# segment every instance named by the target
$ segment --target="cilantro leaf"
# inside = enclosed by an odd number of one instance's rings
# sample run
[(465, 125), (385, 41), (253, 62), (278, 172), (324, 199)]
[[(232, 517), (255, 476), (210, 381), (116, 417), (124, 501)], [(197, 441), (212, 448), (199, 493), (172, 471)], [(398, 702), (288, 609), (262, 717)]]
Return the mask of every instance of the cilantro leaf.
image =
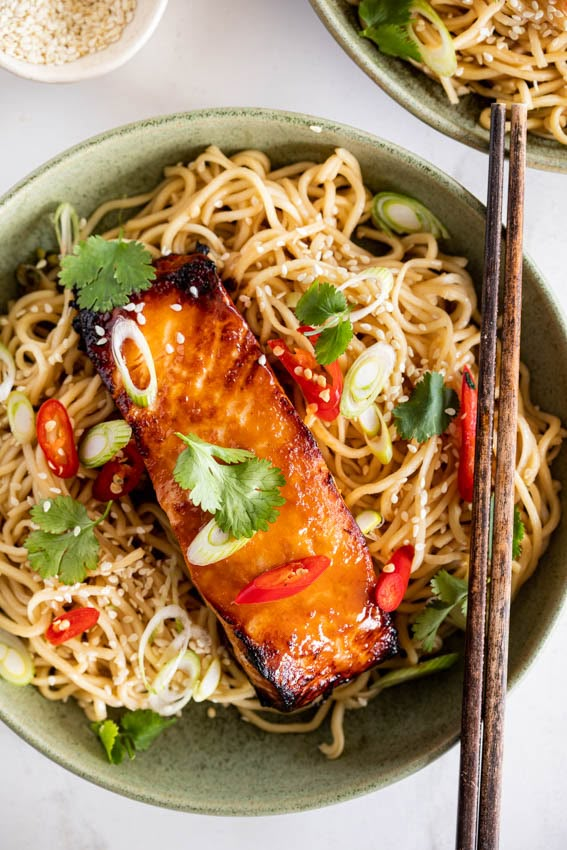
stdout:
[(333, 327), (327, 327), (321, 333), (315, 345), (315, 353), (317, 362), (321, 365), (328, 365), (334, 362), (346, 349), (354, 334), (352, 324), (349, 319), (342, 319), (338, 324)]
[[(424, 442), (432, 436), (443, 433), (459, 410), (459, 400), (455, 391), (445, 386), (442, 374), (435, 372), (427, 372), (416, 385), (409, 400), (394, 408), (393, 413), (398, 433), (403, 439), (408, 440), (414, 438), (419, 442)], [(455, 411), (450, 413), (446, 411)]]
[(329, 365), (339, 358), (344, 352), (353, 336), (353, 326), (349, 317), (350, 311), (346, 298), (343, 293), (330, 283), (315, 281), (304, 294), (299, 301), (296, 308), (296, 315), (301, 324), (310, 326), (312, 329), (305, 332), (306, 336), (318, 336), (315, 346), (315, 354), (317, 362), (321, 365)]
[(119, 764), (123, 761), (126, 751), (119, 738), (119, 729), (116, 723), (109, 719), (91, 723), (91, 729), (99, 738), (104, 748), (110, 763), (115, 764)]
[(130, 711), (123, 715), (120, 721), (120, 725), (123, 733), (128, 737), (136, 751), (146, 751), (163, 731), (174, 724), (176, 719), (175, 717), (164, 717), (149, 709), (138, 709), (133, 711)]
[(445, 570), (441, 570), (430, 582), (435, 596), (418, 616), (413, 624), (412, 629), (414, 637), (421, 642), (424, 649), (428, 652), (432, 651), (437, 632), (442, 623), (451, 615), (454, 624), (461, 628), (465, 627), (466, 607), (468, 592), (468, 583), (464, 580), (453, 576)]
[(229, 449), (210, 444), (202, 440), (193, 434), (186, 435), (176, 432), (177, 436), (184, 442), (187, 448), (179, 455), (174, 470), (174, 479), (182, 488), (191, 490), (191, 502), (205, 511), (214, 513), (222, 506), (222, 493), (224, 484), (225, 468), (216, 461), (215, 456), (228, 464), (241, 462), (254, 457), (252, 452), (241, 449)]
[(296, 316), (303, 325), (322, 326), (328, 319), (334, 318), (337, 314), (344, 314), (348, 309), (345, 294), (330, 283), (315, 281), (303, 295), (296, 306)]
[[(205, 442), (193, 434), (185, 435), (177, 433), (178, 437), (185, 443), (186, 447), (179, 455), (174, 470), (174, 479), (183, 488), (191, 491), (190, 496), (192, 503), (213, 514), (220, 528), (235, 538), (250, 537), (258, 530), (267, 530), (269, 523), (276, 520), (278, 513), (275, 508), (286, 502), (278, 489), (286, 484), (282, 473), (267, 460), (258, 458), (248, 450), (221, 447)], [(225, 463), (218, 463), (217, 458)]]
[(151, 262), (151, 255), (142, 243), (120, 239), (109, 241), (99, 236), (91, 236), (86, 240), (74, 246), (73, 253), (63, 257), (61, 261), (60, 281), (66, 288), (76, 288), (79, 307), (104, 312), (127, 303), (131, 293), (148, 289), (156, 274)]
[(275, 508), (284, 504), (285, 500), (278, 489), (286, 483), (280, 470), (272, 465), (267, 459), (254, 458), (229, 467), (230, 475), (225, 484), (224, 496), (221, 507), (215, 514), (215, 518), (220, 528), (234, 538), (251, 537), (254, 531), (261, 530), (266, 531), (271, 523), (275, 521), (279, 513)]
[(106, 753), (109, 762), (116, 765), (121, 763), (127, 754), (130, 760), (134, 759), (137, 751), (143, 751), (147, 750), (163, 730), (176, 723), (176, 718), (166, 718), (148, 709), (139, 709), (126, 712), (117, 723), (109, 719), (102, 721), (91, 723), (91, 729), (98, 737)]
[(420, 62), (422, 58), (418, 42), (411, 36), (410, 27), (412, 12), (413, 0), (363, 0), (359, 7), (359, 15), (364, 28), (361, 32), (362, 36), (368, 38), (376, 43), (382, 53), (402, 58), (411, 59)]
[(106, 517), (110, 508), (110, 501), (103, 515), (96, 522), (89, 519), (85, 506), (68, 496), (59, 496), (54, 499), (43, 500), (31, 509), (32, 520), (40, 527), (29, 534), (25, 542), (31, 567), (43, 578), (53, 577), (57, 576), (63, 584), (70, 585), (84, 580), (87, 571), (95, 569), (98, 561), (99, 545), (93, 529)]
[(33, 521), (45, 531), (54, 534), (60, 534), (77, 525), (85, 529), (91, 522), (84, 505), (71, 497), (62, 495), (52, 499), (46, 499), (33, 506), (30, 512)]

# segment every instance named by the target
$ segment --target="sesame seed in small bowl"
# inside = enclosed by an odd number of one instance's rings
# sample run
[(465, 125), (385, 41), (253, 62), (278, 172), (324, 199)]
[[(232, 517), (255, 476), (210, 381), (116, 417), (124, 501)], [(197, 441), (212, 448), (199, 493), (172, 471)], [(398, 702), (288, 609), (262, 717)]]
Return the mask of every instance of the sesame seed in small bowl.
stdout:
[(156, 28), (167, 6), (167, 0), (0, 0), (0, 67), (26, 78), (43, 82), (72, 82), (99, 76), (114, 70), (130, 59), (148, 40)]

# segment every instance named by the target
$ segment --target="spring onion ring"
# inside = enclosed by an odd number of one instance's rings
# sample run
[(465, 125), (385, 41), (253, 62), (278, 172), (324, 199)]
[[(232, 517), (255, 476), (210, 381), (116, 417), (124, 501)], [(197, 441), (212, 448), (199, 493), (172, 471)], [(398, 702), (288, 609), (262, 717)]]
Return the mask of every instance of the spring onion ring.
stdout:
[(32, 679), (34, 675), (34, 666), (31, 656), (23, 642), (16, 636), (0, 628), (0, 677), (14, 685), (23, 686), (27, 685)]
[(347, 418), (351, 419), (360, 417), (374, 401), (381, 391), (393, 370), (395, 363), (395, 352), (390, 344), (380, 341), (365, 350), (354, 362), (350, 367), (344, 379), (344, 386), (340, 404), (340, 412)]
[(6, 402), (8, 419), (10, 429), (16, 441), (20, 445), (24, 445), (32, 442), (36, 436), (35, 413), (32, 405), (27, 396), (23, 393), (19, 391), (12, 391), (9, 395)]
[[(112, 352), (124, 384), (124, 389), (136, 406), (145, 407), (152, 405), (157, 396), (157, 377), (153, 357), (147, 341), (137, 323), (132, 320), (118, 317), (112, 329)], [(143, 357), (150, 376), (148, 386), (144, 389), (137, 387), (132, 379), (121, 349), (123, 344), (127, 339), (131, 339), (138, 347)]]
[(113, 420), (100, 423), (92, 427), (88, 430), (79, 447), (79, 459), (86, 468), (94, 468), (102, 466), (108, 461), (115, 457), (117, 453), (129, 443), (132, 435), (132, 428), (123, 420)]
[(247, 544), (251, 538), (232, 538), (225, 532), (221, 530), (214, 518), (213, 518), (200, 530), (191, 543), (187, 550), (187, 557), (189, 562), (197, 566), (203, 566), (215, 563), (230, 556)]
[(412, 197), (392, 192), (383, 192), (375, 195), (372, 204), (372, 218), (376, 226), (382, 230), (402, 235), (420, 232), (429, 232), (436, 238), (448, 238), (449, 234), (442, 222), (423, 204)]

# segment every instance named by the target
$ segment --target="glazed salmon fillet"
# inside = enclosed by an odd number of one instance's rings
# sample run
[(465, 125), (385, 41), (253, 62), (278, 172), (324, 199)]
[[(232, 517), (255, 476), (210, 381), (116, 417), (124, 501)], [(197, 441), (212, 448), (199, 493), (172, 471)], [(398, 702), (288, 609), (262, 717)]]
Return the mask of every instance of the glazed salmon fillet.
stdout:
[[(131, 305), (143, 306), (139, 312), (119, 307), (104, 315), (81, 310), (79, 322), (87, 351), (133, 433), (156, 492), (184, 554), (193, 583), (222, 624), (235, 655), (255, 687), (263, 704), (286, 710), (298, 709), (329, 693), (332, 688), (397, 653), (397, 635), (389, 617), (373, 601), (375, 574), (365, 540), (341, 497), (310, 431), (306, 428), (267, 363), (258, 342), (228, 296), (211, 261), (201, 253), (188, 256), (172, 255), (155, 261), (157, 277), (150, 289), (131, 298)], [(191, 433), (216, 446), (245, 448), (281, 469), (286, 482), (281, 491), (286, 500), (268, 531), (258, 531), (243, 548), (218, 563), (200, 567), (187, 561), (187, 548), (211, 516), (192, 504), (189, 493), (174, 481), (173, 470), (184, 445), (174, 432)], [(158, 382), (157, 398), (148, 408), (135, 405), (125, 391), (111, 351), (112, 328), (118, 317), (136, 319), (152, 353)], [(270, 568), (312, 555), (328, 556), (331, 565), (308, 587), (288, 598), (255, 604), (235, 604), (236, 595), (254, 578)], [(133, 357), (128, 369), (135, 383), (144, 386)]]

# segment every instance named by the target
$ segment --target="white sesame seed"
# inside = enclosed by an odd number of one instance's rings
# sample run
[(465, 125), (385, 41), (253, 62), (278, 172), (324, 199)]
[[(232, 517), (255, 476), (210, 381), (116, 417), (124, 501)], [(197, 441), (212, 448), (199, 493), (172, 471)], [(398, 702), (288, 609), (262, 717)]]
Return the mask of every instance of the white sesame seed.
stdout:
[(266, 358), (265, 354), (261, 354), (259, 358), (258, 359), (258, 364), (262, 366), (264, 366), (266, 363)]
[(174, 353), (174, 347), (169, 343), (167, 343), (165, 347), (166, 353), (170, 354)]
[(171, 309), (174, 311), (178, 312), (182, 310), (182, 305), (178, 303), (173, 303), (175, 304), (170, 305), (170, 309)]
[(192, 285), (189, 289), (190, 294), (194, 297), (197, 297), (199, 293), (197, 287), (193, 286)]
[(179, 331), (176, 335), (176, 339), (177, 343), (181, 345), (182, 344), (185, 342), (185, 336), (180, 332)]

